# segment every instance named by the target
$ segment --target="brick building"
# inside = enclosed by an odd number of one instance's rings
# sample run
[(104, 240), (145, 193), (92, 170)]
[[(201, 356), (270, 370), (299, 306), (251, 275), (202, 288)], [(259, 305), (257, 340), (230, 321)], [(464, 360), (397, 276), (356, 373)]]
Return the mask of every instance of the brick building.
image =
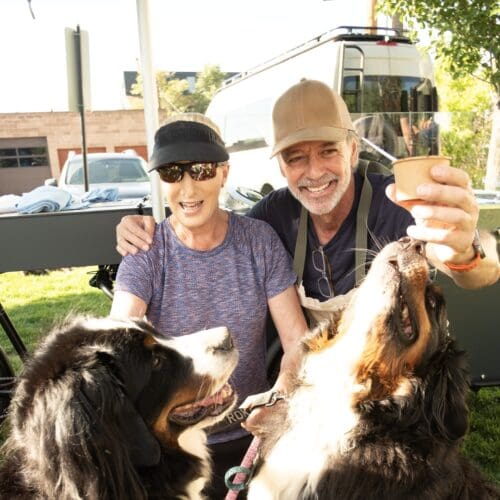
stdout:
[[(45, 179), (53, 177), (58, 178), (69, 151), (81, 151), (82, 138), (81, 133), (80, 115), (75, 112), (40, 112), (36, 113), (0, 113), (0, 194), (20, 194), (43, 184)], [(101, 111), (86, 112), (85, 120), (87, 152), (117, 152), (131, 148), (147, 160), (147, 143), (145, 129), (144, 110), (131, 110)]]
[[(43, 184), (45, 180), (52, 177), (58, 178), (69, 151), (80, 152), (82, 142), (80, 116), (78, 112), (38, 112), (34, 113), (0, 113), (0, 195), (9, 194), (21, 194)], [(133, 149), (146, 160), (148, 159), (144, 114), (143, 109), (127, 109), (108, 111), (88, 111), (85, 115), (86, 141), (88, 152), (117, 152), (127, 149)], [(130, 90), (137, 77), (137, 71), (124, 71), (125, 94), (127, 99), (127, 107), (142, 108), (142, 98), (131, 95)], [(174, 72), (171, 78), (187, 80), (190, 86), (188, 93), (194, 90), (197, 72)], [(160, 125), (165, 117), (160, 109)], [(226, 73), (226, 77), (234, 76), (235, 72)]]

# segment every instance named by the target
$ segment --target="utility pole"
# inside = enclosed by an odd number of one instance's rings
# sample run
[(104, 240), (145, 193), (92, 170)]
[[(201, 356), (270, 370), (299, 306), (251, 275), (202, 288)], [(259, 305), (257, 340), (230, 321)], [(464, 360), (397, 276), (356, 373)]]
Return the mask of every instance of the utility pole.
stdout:
[(82, 139), (82, 156), (83, 162), (84, 184), (84, 188), (85, 192), (89, 191), (89, 176), (87, 158), (86, 130), (85, 127), (85, 111), (84, 92), (82, 72), (82, 48), (80, 27), (78, 24), (76, 30), (73, 34), (75, 47), (75, 57), (77, 77), (78, 110), (80, 115)]
[[(377, 27), (377, 19), (376, 10), (377, 0), (368, 0), (368, 12), (366, 20), (366, 26), (371, 27)], [(329, 0), (322, 0), (325, 1), (331, 1)]]
[(398, 13), (396, 13), (392, 16), (391, 21), (391, 27), (395, 30), (399, 31), (399, 32), (403, 33), (404, 26), (403, 23), (400, 18)]
[[(376, 11), (377, 5), (377, 0), (368, 0), (368, 9), (367, 26), (372, 27), (377, 27), (377, 15)], [(396, 30), (402, 32), (404, 28), (403, 24), (397, 12), (391, 17), (391, 27)]]
[(82, 138), (82, 148), (84, 183), (85, 192), (89, 190), (89, 184), (87, 160), (87, 152), (85, 122), (85, 110), (90, 108), (90, 88), (89, 65), (88, 36), (88, 32), (80, 30), (80, 26), (78, 24), (76, 30), (69, 28), (65, 29), (66, 50), (67, 62), (68, 96), (68, 107), (69, 111), (75, 111), (80, 114)]
[(368, 0), (368, 15), (367, 26), (372, 27), (376, 27), (377, 25), (377, 21), (376, 8), (377, 0)]

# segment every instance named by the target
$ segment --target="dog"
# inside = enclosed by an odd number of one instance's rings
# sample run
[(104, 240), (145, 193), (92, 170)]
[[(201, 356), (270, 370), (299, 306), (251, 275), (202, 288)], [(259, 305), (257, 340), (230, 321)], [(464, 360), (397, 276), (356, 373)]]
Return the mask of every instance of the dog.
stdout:
[(320, 325), (305, 338), (303, 364), (287, 400), (268, 409), (253, 432), (260, 438), (260, 452), (248, 493), (248, 500), (290, 499), (403, 500), (412, 499), (499, 499), (500, 494), (458, 450), (468, 427), (466, 396), (469, 387), (465, 353), (459, 349), (449, 333), (443, 295), (430, 281), (424, 243), (404, 238), (384, 247), (374, 259), (367, 276), (343, 311), (338, 321)]
[(211, 466), (204, 429), (222, 420), (235, 404), (236, 398), (228, 380), (237, 363), (238, 355), (228, 330), (224, 327), (198, 332), (191, 335), (162, 339), (150, 324), (143, 321), (79, 318), (52, 332), (29, 360), (18, 380), (9, 410), (10, 434), (3, 448), (4, 461), (0, 473), (0, 499), (20, 499), (97, 500), (202, 498), (202, 490), (210, 476)]

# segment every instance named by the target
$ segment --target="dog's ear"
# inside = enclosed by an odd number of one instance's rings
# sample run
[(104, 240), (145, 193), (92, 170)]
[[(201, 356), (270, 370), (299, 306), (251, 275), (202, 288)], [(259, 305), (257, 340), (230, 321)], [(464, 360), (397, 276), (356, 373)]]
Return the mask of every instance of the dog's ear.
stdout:
[(455, 441), (463, 437), (467, 431), (468, 425), (468, 409), (466, 401), (466, 397), (469, 387), (468, 371), (465, 356), (465, 352), (458, 349), (453, 340), (449, 339), (444, 350), (432, 359), (429, 371), (425, 396), (428, 415), (433, 432), (450, 441)]
[(101, 441), (103, 445), (120, 442), (127, 452), (132, 464), (137, 467), (150, 467), (158, 464), (160, 459), (161, 451), (159, 443), (149, 430), (141, 415), (137, 412), (121, 384), (109, 371), (99, 370), (100, 374), (95, 374), (91, 381), (81, 381), (79, 399), (90, 422), (93, 422), (93, 438)]
[(158, 464), (161, 456), (161, 451), (159, 443), (147, 427), (143, 419), (136, 410), (126, 395), (122, 393), (124, 398), (122, 404), (122, 417), (118, 424), (121, 431), (121, 437), (126, 444), (133, 465), (137, 467), (150, 467)]

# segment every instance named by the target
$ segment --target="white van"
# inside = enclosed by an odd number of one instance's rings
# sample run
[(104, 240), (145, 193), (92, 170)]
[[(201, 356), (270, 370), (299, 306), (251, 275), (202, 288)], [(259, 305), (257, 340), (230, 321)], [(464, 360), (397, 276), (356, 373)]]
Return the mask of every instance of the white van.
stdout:
[(215, 95), (207, 110), (207, 115), (219, 125), (230, 154), (231, 167), (228, 181), (229, 185), (250, 188), (264, 193), (285, 185), (285, 180), (280, 174), (276, 159), (270, 160), (270, 143), (271, 109), (276, 98), (289, 87), (304, 78), (320, 80), (332, 86), (345, 100), (359, 135), (368, 139), (373, 147), (362, 141), (362, 156), (390, 164), (390, 158), (419, 154), (436, 154), (438, 149), (437, 127), (433, 120), (433, 112), (437, 111), (437, 96), (430, 57), (420, 53), (410, 39), (392, 28), (374, 28), (343, 26), (327, 32), (248, 71), (237, 75), (226, 81)]

